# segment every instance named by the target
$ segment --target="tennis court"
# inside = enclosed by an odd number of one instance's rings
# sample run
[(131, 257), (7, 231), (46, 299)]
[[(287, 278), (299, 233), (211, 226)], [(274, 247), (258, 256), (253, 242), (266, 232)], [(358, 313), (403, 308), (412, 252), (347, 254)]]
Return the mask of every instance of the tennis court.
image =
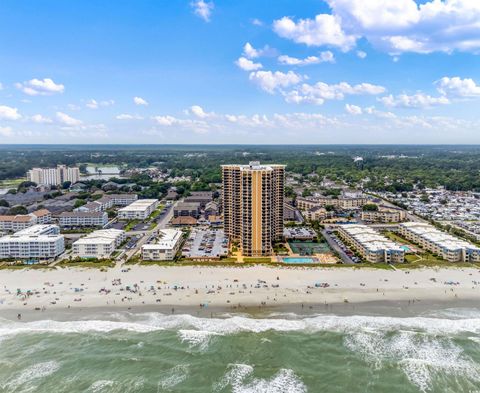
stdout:
[(316, 242), (291, 241), (290, 241), (289, 245), (293, 253), (304, 256), (331, 252), (331, 251), (327, 243), (321, 242), (320, 243)]

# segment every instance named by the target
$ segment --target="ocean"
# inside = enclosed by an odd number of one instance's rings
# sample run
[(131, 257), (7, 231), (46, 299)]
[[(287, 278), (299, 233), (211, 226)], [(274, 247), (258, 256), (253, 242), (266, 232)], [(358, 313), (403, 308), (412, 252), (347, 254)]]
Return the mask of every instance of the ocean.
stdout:
[(0, 392), (93, 392), (217, 392), (249, 393), (354, 392), (384, 393), (389, 392), (436, 392), (440, 393), (480, 392), (480, 310), (461, 308), (427, 312), (415, 316), (395, 317), (372, 315), (298, 315), (290, 313), (274, 313), (257, 317), (240, 314), (224, 314), (220, 317), (208, 318), (185, 315), (167, 315), (155, 312), (134, 313), (122, 312), (96, 313), (62, 321), (47, 318), (28, 322), (0, 318)]

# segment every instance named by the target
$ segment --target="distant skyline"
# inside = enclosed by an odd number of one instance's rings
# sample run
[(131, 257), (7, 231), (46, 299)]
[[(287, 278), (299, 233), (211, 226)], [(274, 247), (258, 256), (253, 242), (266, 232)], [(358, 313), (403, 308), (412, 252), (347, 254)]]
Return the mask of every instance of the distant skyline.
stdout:
[(0, 143), (119, 144), (355, 144), (476, 144), (480, 143), (480, 2), (469, 0), (278, 0), (206, 1), (117, 0), (113, 1), (2, 0), (0, 8)]

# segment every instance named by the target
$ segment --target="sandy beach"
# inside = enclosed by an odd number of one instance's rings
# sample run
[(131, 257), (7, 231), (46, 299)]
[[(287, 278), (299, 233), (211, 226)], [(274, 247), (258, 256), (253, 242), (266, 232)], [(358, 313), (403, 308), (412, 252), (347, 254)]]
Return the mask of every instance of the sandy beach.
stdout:
[(313, 306), (327, 306), (337, 304), (356, 304), (370, 302), (401, 302), (406, 305), (413, 305), (422, 301), (434, 301), (439, 302), (480, 300), (480, 269), (470, 268), (396, 270), (333, 268), (284, 268), (261, 266), (232, 268), (228, 267), (206, 267), (186, 266), (182, 267), (133, 266), (112, 268), (104, 272), (95, 269), (67, 268), (52, 270), (0, 270), (0, 315), (6, 311), (37, 312), (98, 308), (135, 310), (135, 308), (156, 307), (175, 312), (175, 307), (196, 310), (258, 308), (278, 308), (289, 306), (307, 310)]

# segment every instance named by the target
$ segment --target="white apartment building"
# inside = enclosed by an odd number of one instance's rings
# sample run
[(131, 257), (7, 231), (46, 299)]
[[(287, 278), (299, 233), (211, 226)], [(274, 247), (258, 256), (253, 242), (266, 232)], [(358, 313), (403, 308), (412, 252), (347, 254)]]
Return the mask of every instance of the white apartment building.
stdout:
[(60, 227), (104, 227), (108, 222), (108, 216), (106, 212), (80, 212), (62, 212), (58, 218)]
[(113, 205), (118, 206), (125, 206), (129, 205), (139, 199), (137, 194), (109, 194), (105, 196), (109, 198), (112, 200)]
[(91, 233), (73, 243), (72, 248), (74, 255), (83, 258), (108, 258), (115, 250), (126, 238), (125, 232), (123, 230), (111, 229), (103, 229)]
[(473, 244), (448, 234), (439, 230), (430, 224), (414, 222), (407, 222), (399, 225), (399, 233), (407, 239), (419, 245), (423, 248), (433, 253), (450, 262), (480, 262), (480, 248)]
[(54, 186), (60, 185), (66, 181), (70, 181), (72, 184), (78, 182), (80, 178), (80, 172), (78, 167), (68, 167), (64, 165), (59, 165), (55, 168), (33, 168), (27, 172), (27, 180), (38, 184)]
[(55, 258), (59, 255), (64, 252), (65, 248), (64, 241), (64, 236), (60, 234), (60, 228), (55, 225), (35, 225), (10, 235), (0, 238), (0, 259), (12, 258), (29, 259), (48, 259)]
[(401, 246), (385, 237), (366, 225), (352, 224), (339, 225), (338, 232), (340, 237), (355, 248), (366, 261), (374, 263), (378, 263), (382, 262), (389, 263), (400, 263), (404, 262), (405, 251)]
[(136, 201), (125, 207), (119, 209), (118, 214), (118, 218), (121, 220), (144, 220), (148, 218), (155, 210), (158, 206), (159, 202), (157, 199), (142, 199)]
[(41, 209), (32, 213), (24, 215), (6, 215), (0, 216), (0, 232), (16, 232), (27, 228), (32, 226), (36, 224), (49, 224), (52, 218), (51, 213), (45, 209)]
[(347, 210), (352, 210), (360, 208), (367, 203), (368, 199), (364, 196), (340, 196), (336, 198), (321, 196), (317, 196), (313, 197), (297, 197), (296, 201), (297, 207), (301, 210), (307, 210), (311, 209), (315, 207), (321, 207), (332, 206), (336, 208)]
[(181, 244), (182, 236), (182, 232), (177, 230), (169, 229), (161, 229), (162, 238), (158, 240), (156, 244), (146, 244), (142, 246), (142, 260), (151, 260), (166, 261), (173, 260), (179, 250)]

